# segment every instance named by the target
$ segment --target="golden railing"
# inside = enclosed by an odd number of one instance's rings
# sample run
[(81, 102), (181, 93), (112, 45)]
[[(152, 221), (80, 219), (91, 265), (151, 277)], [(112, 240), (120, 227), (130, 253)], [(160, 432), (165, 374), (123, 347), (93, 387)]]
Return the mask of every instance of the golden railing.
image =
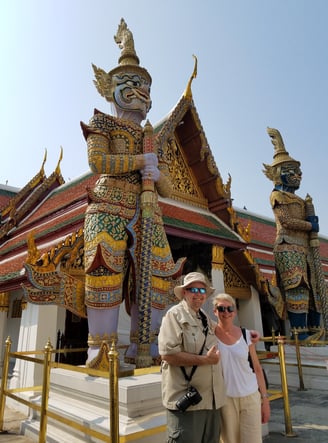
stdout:
[[(128, 436), (119, 436), (119, 405), (118, 401), (119, 353), (113, 341), (108, 355), (109, 361), (109, 371), (107, 372), (79, 366), (75, 366), (57, 362), (53, 358), (55, 354), (71, 352), (83, 352), (87, 349), (68, 349), (54, 350), (49, 340), (42, 351), (11, 352), (11, 340), (9, 336), (5, 343), (5, 348), (0, 396), (0, 434), (4, 429), (4, 416), (6, 396), (40, 413), (40, 420), (39, 443), (46, 443), (47, 425), (47, 419), (51, 418), (88, 435), (97, 438), (102, 441), (113, 443), (125, 443), (131, 441), (135, 441), (142, 436), (156, 435), (165, 431), (166, 426), (159, 426), (150, 430), (137, 432)], [(60, 368), (72, 371), (84, 373), (109, 379), (109, 417), (110, 425), (109, 434), (104, 434), (49, 410), (48, 405), (50, 386), (50, 373), (52, 368)], [(285, 436), (294, 437), (291, 419), (285, 357), (285, 347), (286, 343), (295, 345), (300, 383), (300, 389), (304, 390), (304, 386), (302, 370), (302, 365), (299, 348), (300, 344), (297, 338), (293, 341), (289, 340), (282, 336), (277, 336), (273, 333), (271, 337), (262, 337), (261, 341), (267, 341), (278, 345), (278, 352), (258, 352), (259, 359), (270, 364), (280, 364), (281, 390), (268, 389), (270, 401), (282, 398), (284, 405), (285, 427)], [(10, 358), (20, 359), (25, 361), (43, 365), (42, 385), (38, 386), (8, 389), (8, 375)], [(41, 404), (29, 401), (16, 394), (26, 392), (41, 392)], [(146, 370), (138, 369), (124, 375), (139, 375), (160, 370), (154, 367)], [(274, 358), (278, 358), (278, 362), (273, 362)]]
[[(297, 366), (299, 381), (299, 391), (306, 391), (304, 384), (303, 371), (300, 348), (302, 346), (310, 347), (317, 346), (324, 346), (328, 344), (328, 340), (311, 340), (310, 336), (306, 341), (306, 343), (299, 340), (298, 337), (298, 329), (291, 329), (294, 339), (287, 339), (286, 336), (276, 336), (274, 330), (271, 337), (262, 337), (261, 341), (272, 343), (274, 345), (278, 344), (278, 352), (272, 352), (268, 351), (264, 352), (258, 352), (259, 359), (265, 361), (266, 364), (280, 365), (281, 391), (277, 390), (268, 389), (269, 396), (270, 401), (280, 398), (284, 398), (285, 430), (285, 435), (288, 437), (293, 437), (297, 435), (293, 432), (291, 418), (288, 394), (287, 373), (286, 366)], [(290, 345), (295, 347), (296, 363), (286, 362), (285, 355), (285, 345)], [(316, 368), (322, 368), (318, 365), (307, 365), (307, 367)], [(326, 332), (323, 329), (322, 334), (325, 337)], [(273, 361), (278, 355), (279, 361)]]
[(285, 337), (279, 336), (275, 338), (274, 333), (272, 337), (264, 337), (260, 339), (263, 341), (269, 341), (273, 343), (278, 345), (278, 352), (263, 351), (263, 352), (260, 351), (257, 353), (260, 361), (263, 361), (267, 359), (273, 359), (278, 357), (279, 361), (278, 363), (280, 366), (281, 390), (273, 389), (269, 387), (268, 392), (270, 401), (276, 400), (282, 398), (284, 406), (285, 428), (285, 436), (289, 437), (293, 437), (297, 434), (293, 433), (292, 424), (290, 409), (289, 396), (287, 378), (285, 356), (285, 351), (284, 347), (285, 343)]
[[(77, 352), (83, 352), (87, 349), (54, 350), (49, 340), (43, 350), (20, 352), (11, 352), (11, 340), (9, 336), (5, 343), (5, 349), (0, 396), (0, 433), (4, 431), (4, 417), (6, 396), (38, 412), (40, 417), (39, 443), (46, 443), (47, 427), (48, 417), (58, 421), (63, 424), (103, 441), (111, 443), (124, 443), (135, 440), (143, 435), (150, 435), (165, 432), (165, 426), (159, 426), (150, 430), (137, 432), (128, 436), (119, 436), (119, 414), (118, 391), (119, 365), (119, 353), (113, 341), (108, 355), (109, 359), (109, 372), (83, 367), (70, 365), (53, 361), (53, 356), (58, 353)], [(109, 434), (105, 434), (90, 428), (72, 420), (66, 418), (48, 409), (48, 404), (50, 388), (50, 373), (52, 368), (60, 368), (72, 371), (105, 378), (109, 378), (109, 415), (110, 425)], [(7, 389), (8, 381), (9, 364), (10, 358), (20, 359), (25, 361), (43, 365), (43, 370), (42, 385), (38, 386)], [(41, 404), (29, 401), (16, 394), (26, 392), (41, 392)], [(142, 370), (126, 371), (123, 375), (139, 375), (160, 369), (158, 368), (148, 368), (148, 371)]]
[[(292, 329), (291, 331), (294, 338), (292, 339), (288, 339), (284, 336), (276, 336), (273, 330), (271, 337), (262, 337), (260, 341), (269, 342), (276, 344), (279, 339), (284, 340), (285, 345), (289, 345), (295, 348), (296, 359), (296, 363), (289, 362), (284, 364), (287, 366), (297, 366), (299, 381), (299, 391), (306, 391), (303, 375), (303, 366), (302, 362), (300, 348), (309, 349), (328, 345), (328, 340), (326, 340), (326, 336), (327, 332), (324, 330), (322, 330), (322, 338), (318, 340), (319, 339), (311, 339), (311, 335), (310, 337), (304, 341), (299, 340), (298, 336), (300, 332), (296, 329)], [(307, 367), (316, 368), (320, 368), (323, 366), (312, 364), (307, 364)], [(270, 358), (270, 354), (273, 355), (274, 353), (267, 352), (262, 354), (269, 354), (265, 357), (266, 359)], [(279, 362), (274, 362), (270, 361), (266, 364), (279, 364)]]

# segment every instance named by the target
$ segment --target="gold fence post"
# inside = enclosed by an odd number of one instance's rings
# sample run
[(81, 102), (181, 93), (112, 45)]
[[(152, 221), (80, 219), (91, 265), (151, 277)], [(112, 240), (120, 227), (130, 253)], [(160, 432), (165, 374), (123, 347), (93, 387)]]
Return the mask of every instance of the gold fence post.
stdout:
[(303, 376), (301, 358), (300, 349), (300, 345), (298, 336), (298, 332), (297, 328), (295, 328), (292, 330), (295, 340), (295, 348), (297, 361), (299, 380), (299, 389), (300, 391), (304, 391), (306, 390), (304, 386)]
[(3, 368), (1, 384), (0, 401), (0, 431), (3, 431), (4, 422), (4, 418), (5, 404), (6, 402), (4, 393), (7, 387), (8, 374), (9, 368), (9, 354), (11, 349), (11, 345), (12, 343), (10, 338), (9, 335), (5, 343), (6, 346), (4, 358)]
[(44, 350), (44, 363), (43, 372), (42, 395), (40, 416), (40, 426), (39, 439), (39, 443), (46, 443), (47, 419), (48, 401), (49, 397), (50, 381), (50, 375), (52, 350), (52, 346), (49, 338)]
[(276, 341), (275, 330), (272, 326), (272, 331), (271, 329), (272, 335), (272, 342), (274, 345)]
[(284, 337), (278, 337), (278, 350), (280, 365), (281, 382), (282, 388), (283, 398), (284, 404), (285, 426), (285, 435), (288, 437), (294, 437), (297, 435), (293, 431), (292, 427), (290, 409), (288, 390), (287, 379), (285, 359), (284, 342)]
[(110, 412), (110, 431), (111, 443), (119, 443), (119, 421), (118, 388), (118, 371), (119, 357), (119, 353), (116, 348), (114, 339), (111, 345), (110, 351), (108, 352), (109, 360), (109, 390), (110, 400), (109, 404)]

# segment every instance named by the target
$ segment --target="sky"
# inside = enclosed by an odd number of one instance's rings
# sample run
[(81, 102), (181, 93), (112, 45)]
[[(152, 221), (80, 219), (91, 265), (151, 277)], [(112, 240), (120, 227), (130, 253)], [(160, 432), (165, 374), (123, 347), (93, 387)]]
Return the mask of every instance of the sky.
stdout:
[(120, 51), (113, 39), (122, 16), (134, 36), (135, 48), (141, 64), (152, 76), (152, 108), (147, 117), (154, 126), (175, 107), (185, 89), (194, 67), (193, 53), (198, 58), (198, 74), (192, 85), (193, 98), (209, 145), (224, 183), (232, 178), (231, 192), (234, 206), (273, 219), (269, 198), (273, 185), (263, 174), (263, 163), (272, 164), (273, 146), (265, 128), (270, 127), (279, 129), (289, 155), (300, 162), (304, 174), (298, 196), (311, 195), (319, 219), (321, 236), (328, 237), (328, 208), (326, 195), (328, 168), (327, 156), (328, 40), (328, 1), (321, 0), (140, 0), (134, 2), (130, 0), (1, 0), (0, 5), (0, 52), (1, 56), (0, 109), (1, 157), (0, 184), (21, 188), (39, 171), (46, 151), (45, 171), (48, 176), (55, 170), (62, 149), (61, 172), (67, 182), (89, 171), (86, 147), (79, 121), (88, 122), (95, 108), (110, 113), (110, 104), (99, 95), (93, 83), (92, 63), (108, 72), (117, 65)]

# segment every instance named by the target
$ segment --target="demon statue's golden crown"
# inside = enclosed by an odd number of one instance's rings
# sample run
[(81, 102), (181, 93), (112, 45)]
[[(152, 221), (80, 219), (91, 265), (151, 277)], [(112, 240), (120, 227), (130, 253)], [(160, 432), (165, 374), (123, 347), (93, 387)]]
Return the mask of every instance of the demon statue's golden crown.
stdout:
[(135, 51), (133, 35), (123, 18), (122, 18), (115, 36), (114, 37), (115, 42), (116, 42), (121, 50), (121, 54), (118, 61), (119, 65), (107, 73), (103, 69), (99, 68), (93, 64), (92, 65), (95, 75), (94, 83), (98, 91), (107, 101), (112, 102), (113, 100), (113, 94), (116, 84), (113, 78), (118, 75), (120, 76), (126, 73), (132, 74), (135, 73), (142, 77), (151, 85), (152, 80), (150, 75), (147, 70), (139, 65), (139, 59)]
[[(292, 163), (296, 164), (300, 166), (300, 162), (290, 157), (288, 152), (286, 151), (284, 143), (282, 137), (280, 133), (277, 129), (267, 127), (267, 132), (271, 138), (272, 143), (274, 146), (274, 150), (273, 161), (271, 165), (263, 164), (264, 168), (263, 172), (271, 181), (275, 182), (277, 178), (277, 167), (284, 163)], [(280, 175), (279, 172), (278, 170), (278, 175)]]

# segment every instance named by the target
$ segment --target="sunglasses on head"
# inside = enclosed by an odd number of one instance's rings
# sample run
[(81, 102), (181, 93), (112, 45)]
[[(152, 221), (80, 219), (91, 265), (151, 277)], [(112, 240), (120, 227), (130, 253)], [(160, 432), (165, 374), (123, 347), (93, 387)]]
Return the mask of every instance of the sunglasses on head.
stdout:
[(184, 288), (188, 291), (194, 294), (200, 293), (201, 294), (206, 294), (206, 288), (188, 287), (190, 288)]
[(231, 313), (235, 311), (235, 307), (233, 306), (227, 306), (229, 307), (221, 306), (216, 306), (217, 311), (222, 313), (226, 311), (230, 313)]

